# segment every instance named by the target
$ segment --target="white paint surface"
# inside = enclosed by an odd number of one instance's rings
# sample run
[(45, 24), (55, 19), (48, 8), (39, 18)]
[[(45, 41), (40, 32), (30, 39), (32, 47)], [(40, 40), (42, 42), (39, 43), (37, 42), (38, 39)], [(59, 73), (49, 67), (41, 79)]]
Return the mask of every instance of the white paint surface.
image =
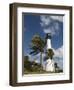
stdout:
[(47, 39), (47, 50), (50, 49), (51, 49), (51, 39)]
[(45, 70), (47, 70), (45, 71), (55, 72), (55, 70), (54, 61), (50, 59), (49, 58), (46, 62)]

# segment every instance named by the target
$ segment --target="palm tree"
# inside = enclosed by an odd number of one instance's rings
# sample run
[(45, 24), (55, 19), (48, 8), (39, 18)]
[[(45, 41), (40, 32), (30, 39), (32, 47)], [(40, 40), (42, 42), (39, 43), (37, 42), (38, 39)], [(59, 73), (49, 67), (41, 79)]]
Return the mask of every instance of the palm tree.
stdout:
[(52, 49), (48, 49), (47, 53), (47, 57), (51, 59), (53, 58), (54, 53)]
[(42, 58), (42, 54), (44, 51), (45, 43), (43, 39), (38, 35), (34, 35), (31, 41), (31, 47), (30, 45), (31, 49), (30, 47), (31, 50), (30, 54), (35, 55), (39, 54), (40, 52), (40, 62), (42, 68), (42, 61), (43, 63)]

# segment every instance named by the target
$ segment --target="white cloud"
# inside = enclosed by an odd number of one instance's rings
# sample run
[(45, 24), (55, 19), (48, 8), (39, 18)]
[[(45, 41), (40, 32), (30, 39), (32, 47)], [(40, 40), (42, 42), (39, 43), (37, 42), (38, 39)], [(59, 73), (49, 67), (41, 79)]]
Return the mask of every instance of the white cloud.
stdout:
[(50, 24), (51, 21), (50, 16), (46, 15), (41, 15), (40, 17), (41, 21), (40, 25), (41, 23), (41, 26), (45, 26)]
[(58, 65), (60, 69), (63, 69), (63, 46), (61, 46), (61, 47), (55, 50), (53, 48), (54, 54), (53, 60), (54, 58), (54, 60)]
[(53, 49), (54, 53), (54, 57), (64, 58), (63, 57), (63, 46), (61, 46), (61, 47), (55, 50), (56, 49)]
[[(62, 22), (63, 22), (63, 16), (59, 16), (47, 15), (41, 15), (40, 18), (41, 21), (40, 24), (43, 28), (44, 33), (51, 33), (53, 35), (59, 32), (60, 26), (59, 26), (59, 22)], [(60, 21), (58, 22), (56, 21)]]
[[(43, 29), (44, 33), (51, 33), (51, 35), (55, 35), (56, 33), (56, 31), (59, 31), (57, 30), (55, 30), (54, 27), (47, 27), (49, 28), (45, 28)], [(56, 28), (58, 28), (57, 25)], [(58, 33), (60, 32), (57, 32), (57, 34)]]
[(51, 20), (56, 20), (62, 22), (63, 22), (63, 16), (55, 16), (51, 15), (53, 16), (49, 15), (41, 15), (40, 18), (40, 20), (43, 22), (39, 24), (43, 25), (41, 26), (45, 25), (49, 25), (51, 22)]
[(63, 22), (63, 16), (50, 16), (52, 19), (57, 20), (61, 22)]
[(47, 33), (52, 33), (50, 29), (51, 28), (47, 28), (47, 30), (45, 27), (44, 32)]

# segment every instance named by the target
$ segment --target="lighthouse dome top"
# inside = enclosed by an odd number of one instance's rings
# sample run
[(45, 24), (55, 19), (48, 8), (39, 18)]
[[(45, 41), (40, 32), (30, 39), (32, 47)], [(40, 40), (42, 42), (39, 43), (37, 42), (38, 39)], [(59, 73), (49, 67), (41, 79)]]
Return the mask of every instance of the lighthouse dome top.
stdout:
[(47, 33), (46, 35), (46, 39), (51, 39), (51, 33)]

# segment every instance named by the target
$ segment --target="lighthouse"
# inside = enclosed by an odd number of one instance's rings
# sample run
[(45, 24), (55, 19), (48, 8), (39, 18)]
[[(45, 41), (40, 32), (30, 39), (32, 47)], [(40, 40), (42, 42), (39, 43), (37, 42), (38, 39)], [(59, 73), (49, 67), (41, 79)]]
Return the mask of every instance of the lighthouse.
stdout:
[(46, 36), (46, 47), (47, 51), (49, 49), (51, 49), (51, 33), (47, 33)]
[(46, 71), (53, 72), (55, 71), (54, 60), (52, 59), (53, 55), (53, 50), (51, 45), (51, 41), (52, 37), (51, 38), (51, 33), (47, 33), (46, 36), (46, 49), (47, 55), (45, 55), (49, 58), (46, 60), (45, 69)]

